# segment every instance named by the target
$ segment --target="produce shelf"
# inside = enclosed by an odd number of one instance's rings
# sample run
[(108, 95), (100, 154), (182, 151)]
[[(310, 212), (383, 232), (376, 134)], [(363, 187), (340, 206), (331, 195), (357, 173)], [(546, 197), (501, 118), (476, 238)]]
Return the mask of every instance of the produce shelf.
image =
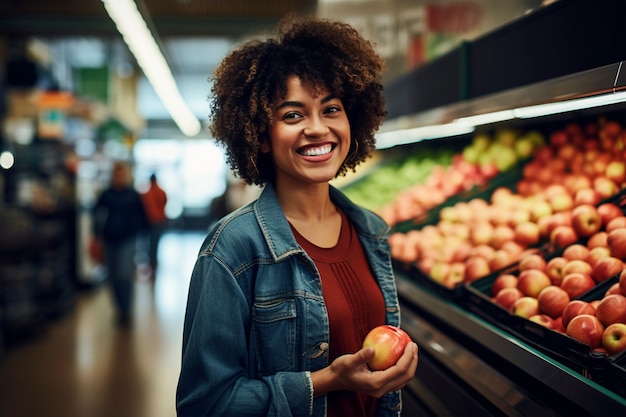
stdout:
[[(459, 348), (476, 353), (487, 363), (497, 369), (501, 369), (511, 381), (523, 381), (524, 388), (542, 399), (537, 401), (548, 401), (558, 414), (571, 415), (572, 410), (578, 410), (576, 415), (626, 415), (626, 399), (615, 392), (561, 363), (520, 338), (516, 335), (497, 326), (470, 311), (443, 298), (431, 290), (420, 285), (406, 276), (402, 271), (396, 271), (396, 278), (403, 314), (421, 317), (440, 333), (441, 337), (457, 341)], [(453, 359), (443, 357), (440, 364), (455, 375), (463, 372)], [(411, 320), (402, 325), (411, 334)]]

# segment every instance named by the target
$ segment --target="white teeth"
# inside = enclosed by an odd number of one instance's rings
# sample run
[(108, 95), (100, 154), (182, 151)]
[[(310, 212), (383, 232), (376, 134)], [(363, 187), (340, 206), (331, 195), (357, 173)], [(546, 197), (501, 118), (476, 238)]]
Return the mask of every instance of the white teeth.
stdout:
[(303, 151), (302, 154), (306, 156), (317, 156), (329, 153), (332, 149), (332, 145), (325, 145), (320, 147), (314, 148), (309, 148)]

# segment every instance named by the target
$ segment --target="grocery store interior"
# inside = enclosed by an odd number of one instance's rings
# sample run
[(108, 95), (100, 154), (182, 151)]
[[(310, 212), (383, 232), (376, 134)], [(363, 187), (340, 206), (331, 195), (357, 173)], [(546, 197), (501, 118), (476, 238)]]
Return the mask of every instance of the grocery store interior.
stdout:
[[(403, 416), (626, 416), (626, 122), (626, 2), (613, 0), (273, 0), (264, 2), (244, 0), (63, 0), (0, 1), (0, 415), (6, 417), (168, 417), (176, 415), (174, 397), (180, 365), (183, 320), (191, 271), (209, 226), (216, 218), (256, 198), (261, 188), (244, 185), (230, 172), (221, 149), (212, 140), (208, 127), (210, 75), (222, 59), (242, 42), (262, 36), (288, 13), (330, 17), (351, 23), (373, 43), (388, 65), (383, 80), (388, 114), (377, 136), (377, 151), (357, 171), (332, 182), (355, 202), (378, 213), (391, 226), (390, 245), (402, 313), (402, 326), (421, 349), (416, 377), (403, 389)], [(131, 327), (117, 324), (106, 268), (93, 253), (94, 202), (109, 183), (115, 161), (130, 163), (136, 191), (145, 192), (154, 173), (167, 196), (167, 226), (160, 242), (156, 270), (148, 264), (145, 238), (138, 241)], [(592, 310), (572, 313), (569, 305), (584, 306)], [(125, 32), (136, 17), (139, 32)]]

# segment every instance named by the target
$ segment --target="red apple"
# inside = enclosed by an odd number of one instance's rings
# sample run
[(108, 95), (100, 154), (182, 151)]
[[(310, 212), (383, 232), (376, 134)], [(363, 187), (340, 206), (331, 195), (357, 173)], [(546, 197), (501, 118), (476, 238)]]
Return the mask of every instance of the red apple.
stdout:
[(590, 250), (589, 254), (588, 261), (592, 267), (593, 268), (598, 261), (604, 258), (609, 257), (611, 256), (610, 249), (609, 251), (608, 247), (598, 246)]
[(593, 278), (588, 274), (576, 273), (572, 273), (568, 275), (565, 275), (561, 283), (561, 287), (567, 292), (571, 299), (576, 298), (580, 296), (586, 292), (592, 289), (596, 284)]
[(620, 274), (618, 280), (622, 294), (626, 295), (626, 269), (624, 269)]
[(570, 302), (570, 298), (567, 292), (558, 286), (551, 285), (541, 290), (537, 297), (539, 309), (541, 313), (543, 313), (553, 318), (561, 316), (564, 309)]
[(545, 271), (551, 280), (553, 285), (560, 285), (562, 281), (563, 277), (562, 271), (568, 260), (561, 256), (556, 257), (552, 258), (547, 262), (546, 266)]
[(515, 239), (515, 233), (514, 229), (509, 226), (502, 224), (495, 226), (490, 244), (496, 249), (500, 249), (504, 243)]
[(383, 370), (393, 366), (402, 355), (406, 346), (411, 340), (407, 333), (397, 327), (389, 325), (381, 325), (371, 330), (366, 336), (363, 342), (363, 348), (373, 347), (375, 350), (374, 357), (368, 363), (369, 368), (374, 371)]
[(494, 302), (502, 307), (508, 311), (509, 311), (514, 302), (518, 299), (524, 296), (520, 290), (515, 287), (505, 287), (498, 292), (494, 298)]
[(590, 204), (588, 205), (596, 206), (601, 200), (599, 194), (593, 188), (589, 187), (590, 188), (582, 188), (577, 190), (574, 195), (574, 205), (579, 206), (585, 204)]
[(550, 329), (554, 329), (557, 327), (553, 318), (545, 314), (537, 314), (532, 316), (531, 316), (527, 319)]
[(626, 163), (622, 160), (613, 160), (607, 164), (605, 171), (605, 176), (609, 179), (615, 183), (619, 184), (623, 182), (626, 178)]
[(516, 224), (514, 229), (515, 235), (514, 240), (524, 246), (533, 246), (539, 243), (541, 238), (540, 228), (538, 224), (529, 220)]
[(609, 202), (601, 204), (596, 208), (601, 217), (604, 228), (614, 217), (623, 217), (624, 215), (619, 205)]
[(492, 238), (494, 228), (492, 224), (487, 221), (480, 221), (471, 227), (469, 231), (469, 237), (470, 241), (474, 246), (484, 244), (489, 244)]
[(548, 201), (552, 207), (553, 212), (557, 213), (558, 212), (562, 212), (570, 210), (574, 207), (574, 200), (572, 196), (567, 192), (556, 194), (548, 198), (547, 202)]
[(606, 351), (608, 355), (615, 355), (621, 352), (626, 350), (626, 324), (622, 323), (613, 323), (605, 328), (602, 338), (602, 346)]
[(618, 228), (608, 233), (607, 240), (607, 245), (613, 257), (616, 257), (626, 262), (626, 228)]
[(547, 264), (546, 260), (540, 255), (536, 253), (532, 253), (525, 256), (519, 261), (518, 268), (519, 271), (522, 271), (530, 269), (536, 269), (540, 270), (545, 271)]
[(461, 283), (464, 282), (465, 276), (465, 264), (462, 262), (453, 262), (450, 266), (450, 270), (448, 275), (445, 278), (442, 284), (448, 288), (452, 288)]
[(618, 193), (619, 189), (615, 182), (614, 182), (605, 176), (604, 175), (594, 178), (593, 183), (593, 188), (597, 191), (599, 195), (602, 200), (606, 199)]
[(578, 237), (588, 237), (600, 230), (602, 224), (602, 220), (595, 206), (590, 204), (582, 204), (575, 207), (572, 211), (572, 226)]
[(604, 231), (598, 231), (589, 237), (586, 246), (590, 250), (596, 247), (607, 247), (607, 239), (608, 233)]
[(596, 315), (602, 324), (606, 326), (615, 323), (626, 323), (626, 296), (619, 294), (611, 294), (602, 298), (596, 309)]
[(590, 251), (588, 247), (584, 245), (579, 243), (575, 243), (567, 247), (563, 250), (562, 257), (566, 258), (568, 261), (575, 260), (580, 260), (587, 261), (588, 256)]
[(578, 237), (575, 231), (572, 226), (559, 225), (554, 228), (550, 234), (550, 243), (554, 246), (558, 248), (564, 248), (578, 241)]
[(543, 271), (535, 269), (528, 269), (520, 272), (518, 279), (517, 288), (524, 293), (524, 295), (536, 298), (542, 289), (552, 284), (551, 280)]
[(611, 256), (598, 260), (591, 270), (591, 275), (594, 280), (599, 283), (605, 281), (618, 274), (621, 273), (624, 268), (624, 263), (621, 259)]
[(595, 307), (590, 303), (586, 301), (582, 300), (571, 300), (568, 304), (564, 309), (561, 317), (562, 325), (566, 328), (570, 321), (575, 317), (582, 314), (586, 314), (595, 315)]
[(585, 274), (590, 274), (592, 270), (591, 265), (586, 261), (579, 259), (574, 259), (572, 260), (568, 260), (563, 268), (562, 272), (563, 276), (565, 276), (575, 272)]
[(626, 228), (626, 216), (621, 216), (614, 218), (608, 222), (609, 223), (605, 226), (605, 230), (608, 234), (609, 233), (616, 229), (622, 228)]
[(528, 296), (523, 296), (515, 301), (511, 306), (509, 310), (511, 314), (519, 316), (524, 318), (528, 318), (534, 315), (539, 314), (538, 302), (537, 298)]
[(604, 295), (605, 296), (607, 296), (612, 294), (616, 294), (625, 295), (623, 294), (622, 294), (619, 282), (616, 282), (610, 286), (606, 291)]
[(465, 263), (465, 274), (464, 278), (465, 282), (471, 282), (488, 275), (491, 271), (488, 260), (480, 256), (470, 256)]
[(491, 289), (491, 294), (495, 297), (498, 293), (498, 292), (504, 288), (512, 287), (516, 287), (518, 279), (517, 276), (510, 274), (501, 274), (494, 280)]
[(573, 318), (566, 327), (566, 331), (567, 335), (579, 341), (588, 345), (592, 348), (600, 347), (602, 343), (602, 337), (605, 327), (595, 315), (587, 314), (582, 314)]
[(514, 260), (511, 254), (507, 251), (503, 249), (499, 249), (494, 252), (493, 257), (489, 261), (489, 266), (492, 271), (497, 271), (502, 269), (512, 264)]

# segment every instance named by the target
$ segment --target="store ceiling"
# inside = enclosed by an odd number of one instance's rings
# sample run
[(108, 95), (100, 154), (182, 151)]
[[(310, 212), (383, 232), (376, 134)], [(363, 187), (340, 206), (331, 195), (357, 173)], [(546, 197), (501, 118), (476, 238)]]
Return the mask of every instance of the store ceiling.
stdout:
[[(204, 119), (208, 110), (207, 97), (209, 89), (207, 78), (222, 58), (241, 40), (271, 28), (281, 17), (290, 12), (305, 13), (315, 13), (318, 0), (136, 0), (139, 9), (160, 43), (184, 98), (198, 118)], [(117, 48), (111, 48), (111, 43), (119, 43), (121, 38), (100, 0), (1, 0), (0, 5), (0, 37), (5, 37), (9, 40), (31, 37), (35, 37), (56, 43), (62, 42), (64, 59), (72, 60), (72, 65), (85, 65), (111, 59), (110, 54)], [(168, 114), (151, 87), (145, 82), (141, 82), (138, 91), (138, 110), (141, 116), (150, 122), (167, 125)]]

